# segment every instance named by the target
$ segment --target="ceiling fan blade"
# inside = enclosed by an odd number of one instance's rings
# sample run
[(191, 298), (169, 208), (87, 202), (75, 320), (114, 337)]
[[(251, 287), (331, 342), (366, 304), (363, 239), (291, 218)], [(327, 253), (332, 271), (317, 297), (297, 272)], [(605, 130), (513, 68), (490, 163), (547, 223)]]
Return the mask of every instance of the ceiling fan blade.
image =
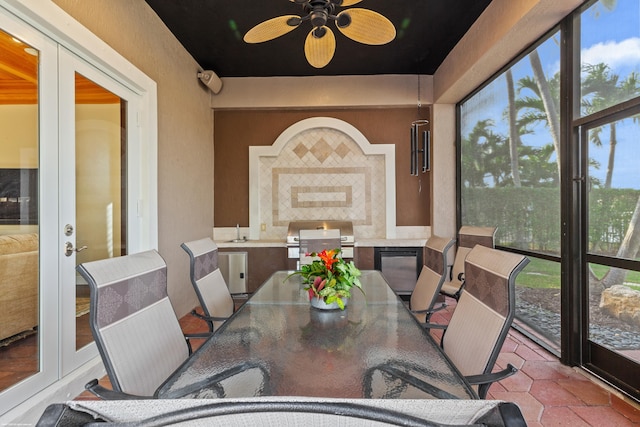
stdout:
[(344, 7), (351, 6), (358, 3), (362, 1), (363, 0), (343, 0), (341, 5), (339, 6)]
[(245, 35), (243, 39), (246, 43), (259, 43), (269, 41), (288, 33), (298, 27), (301, 21), (300, 17), (296, 15), (284, 15), (264, 21), (250, 29)]
[[(328, 27), (324, 26), (322, 27), (311, 30), (307, 36), (304, 47), (305, 56), (310, 65), (316, 68), (322, 68), (330, 62), (335, 52), (336, 42), (334, 33)], [(321, 37), (314, 35), (315, 31), (323, 32)]]
[(341, 12), (337, 15), (338, 19), (336, 21), (338, 29), (346, 36), (360, 43), (371, 45), (382, 45), (388, 43), (394, 39), (396, 35), (396, 31), (392, 22), (382, 15), (369, 9), (357, 8), (351, 8)]

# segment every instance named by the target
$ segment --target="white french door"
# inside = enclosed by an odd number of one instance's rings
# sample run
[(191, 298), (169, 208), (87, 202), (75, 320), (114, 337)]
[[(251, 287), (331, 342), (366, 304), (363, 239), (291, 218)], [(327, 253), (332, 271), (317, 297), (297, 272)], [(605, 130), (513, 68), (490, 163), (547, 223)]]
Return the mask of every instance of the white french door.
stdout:
[[(26, 335), (34, 344), (29, 349), (32, 362), (28, 370), (0, 384), (0, 425), (4, 414), (27, 400), (42, 402), (38, 393), (46, 389), (46, 399), (60, 401), (71, 389), (64, 386), (72, 383), (79, 394), (89, 369), (96, 370), (98, 353), (88, 326), (88, 288), (75, 272), (79, 263), (157, 248), (157, 179), (156, 84), (129, 62), (68, 17), (51, 2), (27, 0), (4, 0), (0, 5), (0, 131), (8, 144), (0, 144), (0, 169), (26, 170), (28, 177), (37, 176), (37, 218), (25, 225), (22, 217), (12, 223), (0, 209), (0, 234), (37, 234), (37, 260), (31, 264), (37, 271), (37, 295), (28, 308), (35, 312), (34, 328)], [(12, 371), (9, 358), (3, 358), (2, 372)], [(14, 91), (31, 88), (14, 102)], [(51, 391), (56, 389), (62, 390), (57, 397)], [(0, 281), (9, 277), (0, 272)], [(23, 369), (18, 362), (14, 370)]]
[[(0, 29), (4, 41), (0, 59), (2, 66), (2, 103), (0, 113), (3, 141), (0, 145), (0, 168), (30, 171), (32, 177), (37, 177), (38, 201), (34, 220), (24, 226), (22, 215), (16, 222), (3, 217), (1, 235), (36, 234), (38, 248), (36, 260), (29, 259), (27, 269), (36, 270), (35, 297), (26, 301), (18, 299), (5, 301), (5, 307), (12, 305), (23, 306), (24, 315), (35, 319), (31, 322), (7, 334), (24, 331), (9, 338), (3, 334), (2, 339), (15, 339), (14, 343), (3, 347), (2, 371), (7, 372), (21, 372), (20, 376), (4, 382), (0, 395), (0, 408), (10, 408), (57, 380), (59, 367), (58, 316), (59, 295), (57, 286), (58, 266), (58, 240), (56, 231), (58, 220), (57, 197), (57, 163), (42, 160), (49, 158), (57, 159), (58, 116), (57, 111), (57, 45), (49, 38), (0, 9)], [(19, 265), (10, 263), (0, 274), (1, 289), (3, 293), (12, 286), (17, 286), (18, 280), (6, 277), (7, 270)], [(11, 354), (11, 345), (15, 347), (21, 346), (21, 360)], [(23, 89), (21, 98), (15, 94), (19, 91), (11, 88)], [(8, 314), (1, 322), (11, 322)], [(23, 90), (30, 86), (30, 95)], [(28, 347), (23, 346), (26, 341), (32, 342)], [(21, 286), (26, 287), (28, 282), (23, 281)], [(16, 97), (14, 102), (7, 94)], [(32, 336), (19, 338), (27, 334)]]
[(79, 263), (125, 255), (128, 247), (128, 199), (129, 175), (127, 171), (128, 147), (139, 145), (135, 123), (139, 105), (138, 95), (62, 47), (59, 53), (59, 89), (60, 132), (59, 145), (60, 219), (58, 226), (60, 247), (60, 256), (62, 376), (98, 354), (90, 332), (88, 308), (89, 294), (88, 286), (75, 271)]

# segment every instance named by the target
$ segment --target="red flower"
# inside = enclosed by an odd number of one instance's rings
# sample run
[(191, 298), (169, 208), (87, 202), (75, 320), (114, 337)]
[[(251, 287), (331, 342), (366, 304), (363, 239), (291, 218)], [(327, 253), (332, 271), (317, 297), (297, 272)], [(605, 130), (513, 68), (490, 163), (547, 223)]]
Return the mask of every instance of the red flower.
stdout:
[(337, 251), (332, 249), (332, 250), (327, 251), (326, 249), (324, 250), (318, 254), (318, 256), (324, 263), (327, 270), (332, 271), (332, 268), (333, 264), (339, 261), (339, 259), (335, 258)]

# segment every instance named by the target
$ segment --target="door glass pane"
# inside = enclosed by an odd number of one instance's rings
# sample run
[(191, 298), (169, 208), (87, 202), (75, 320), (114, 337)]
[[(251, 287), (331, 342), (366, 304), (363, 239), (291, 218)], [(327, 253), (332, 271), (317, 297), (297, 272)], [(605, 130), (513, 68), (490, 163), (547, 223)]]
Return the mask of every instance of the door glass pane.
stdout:
[(7, 33), (0, 31), (0, 391), (40, 371), (38, 328), (39, 322), (39, 272), (38, 145), (38, 51)]
[(597, 2), (580, 16), (581, 31), (580, 36), (581, 49), (580, 54), (581, 78), (581, 115), (586, 116), (638, 96), (640, 84), (640, 60), (637, 54), (637, 46), (640, 35), (640, 3), (636, 0), (602, 0)]
[[(126, 253), (126, 161), (126, 102), (114, 94), (76, 72), (75, 82), (76, 104), (75, 114), (76, 132), (75, 152), (76, 156), (76, 264), (101, 259), (120, 256)], [(76, 282), (76, 350), (93, 341), (89, 327), (89, 288), (78, 274)]]
[(516, 318), (514, 323), (519, 326), (522, 330), (527, 331), (545, 343), (548, 349), (557, 355), (560, 354), (561, 337), (560, 332), (561, 272), (560, 263), (541, 259), (529, 256), (530, 262), (518, 276), (516, 282)]
[[(640, 260), (640, 172), (637, 167), (637, 158), (640, 153), (640, 145), (637, 136), (640, 126), (637, 116), (619, 119), (589, 130), (587, 134), (588, 140), (589, 185), (588, 198), (588, 253), (614, 259)], [(589, 284), (589, 340), (640, 362), (640, 275), (639, 271), (592, 263), (588, 266)]]
[(637, 165), (637, 159), (640, 154), (640, 143), (637, 137), (640, 127), (637, 117), (628, 117), (588, 130), (589, 148), (589, 191), (588, 195), (589, 219), (589, 253), (620, 258), (640, 260), (640, 171)]
[[(640, 307), (640, 272), (610, 267), (597, 264), (589, 264), (590, 281), (589, 296), (589, 340), (630, 359), (640, 362), (640, 319), (638, 315), (638, 307)], [(602, 284), (607, 282), (616, 283), (611, 285), (607, 284), (605, 289)]]

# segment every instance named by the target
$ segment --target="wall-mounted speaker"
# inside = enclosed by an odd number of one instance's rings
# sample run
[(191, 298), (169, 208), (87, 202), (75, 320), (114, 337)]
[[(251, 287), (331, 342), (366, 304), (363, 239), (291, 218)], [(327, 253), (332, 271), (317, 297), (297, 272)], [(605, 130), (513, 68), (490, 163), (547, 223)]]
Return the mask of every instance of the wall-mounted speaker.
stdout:
[(203, 83), (215, 94), (219, 93), (222, 87), (222, 82), (215, 72), (210, 70), (206, 70), (201, 72), (196, 75), (200, 80)]

